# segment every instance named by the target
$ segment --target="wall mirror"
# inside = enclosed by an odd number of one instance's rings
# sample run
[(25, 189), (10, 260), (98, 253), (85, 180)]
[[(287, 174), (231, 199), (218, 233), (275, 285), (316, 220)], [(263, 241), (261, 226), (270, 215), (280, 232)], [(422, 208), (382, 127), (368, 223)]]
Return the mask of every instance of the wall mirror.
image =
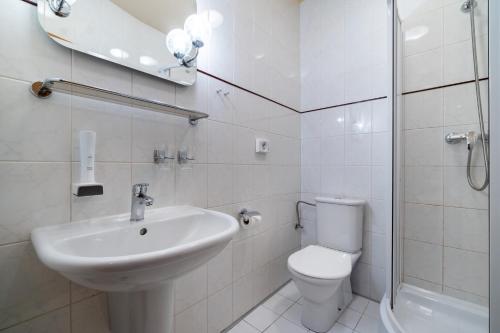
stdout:
[[(198, 50), (203, 44), (198, 38), (203, 32), (196, 18), (186, 32), (186, 25), (190, 17), (197, 13), (196, 0), (38, 0), (38, 15), (41, 26), (54, 41), (66, 47), (183, 85), (193, 85), (196, 80), (196, 58)], [(172, 32), (173, 37), (168, 44), (167, 35)], [(185, 40), (186, 35), (193, 37), (188, 44)]]

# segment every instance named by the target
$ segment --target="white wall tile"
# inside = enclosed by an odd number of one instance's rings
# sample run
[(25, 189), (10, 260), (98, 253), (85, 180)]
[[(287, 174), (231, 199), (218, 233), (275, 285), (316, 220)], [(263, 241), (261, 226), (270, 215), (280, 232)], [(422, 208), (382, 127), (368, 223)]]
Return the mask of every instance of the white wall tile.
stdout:
[(405, 206), (404, 229), (404, 238), (441, 245), (443, 244), (443, 207), (439, 206), (416, 204), (407, 203)]
[[(345, 107), (338, 107), (336, 108), (319, 111), (321, 120), (320, 122), (321, 126), (321, 136), (326, 137), (335, 136), (344, 134), (345, 114)], [(316, 117), (313, 121), (317, 121)], [(302, 120), (306, 121), (303, 117)]]
[(203, 265), (198, 268), (185, 275), (180, 279), (175, 280), (174, 288), (175, 299), (174, 306), (176, 314), (180, 313), (207, 297), (207, 265)]
[[(28, 83), (0, 77), (0, 107), (2, 111), (0, 115), (0, 160), (33, 161), (69, 161), (71, 157), (71, 148), (69, 140), (71, 127), (70, 97), (64, 94), (54, 93), (50, 99), (41, 100), (26, 92), (30, 88)], [(30, 135), (20, 135), (20, 133), (30, 133)]]
[(444, 285), (457, 289), (470, 292), (484, 297), (488, 296), (488, 274), (484, 273), (488, 271), (488, 254), (467, 251), (445, 247), (444, 250)]
[(489, 249), (489, 225), (488, 210), (483, 210), (469, 209), (450, 207), (445, 207), (444, 212), (444, 245), (447, 246), (467, 250), (487, 253)]
[(233, 167), (230, 165), (221, 165), (217, 164), (215, 165), (208, 165), (207, 168), (207, 203), (208, 207), (220, 206), (231, 203), (233, 198)]
[(65, 307), (60, 309), (53, 311), (31, 320), (12, 327), (8, 328), (3, 331), (6, 333), (38, 333), (51, 332), (70, 333), (70, 314), (69, 307)]
[(439, 204), (443, 203), (443, 167), (405, 167), (405, 200), (408, 202), (428, 204)]
[[(170, 117), (150, 112), (141, 112), (137, 110), (133, 111), (132, 121), (131, 158), (133, 162), (151, 163), (153, 160), (153, 153), (154, 149), (164, 150), (175, 147), (175, 122)], [(170, 154), (175, 153), (169, 151)], [(125, 129), (125, 124), (123, 126)]]
[(59, 274), (49, 269), (40, 263), (31, 244), (27, 242), (24, 242), (0, 247), (0, 267), (2, 267), (2, 274), (0, 274), (0, 298), (3, 300), (1, 304), (0, 318), (1, 328), (5, 328), (48, 312), (69, 304), (69, 282)]
[(0, 162), (0, 180), (5, 187), (9, 189), (8, 193), (0, 202), (0, 210), (4, 213), (0, 223), (0, 244), (4, 244), (29, 240), (32, 228), (48, 225), (68, 223), (70, 216), (69, 202), (70, 194), (70, 186), (69, 182), (70, 172), (70, 163), (24, 163)]
[(409, 18), (403, 21), (403, 27), (405, 56), (409, 56), (439, 48), (443, 43), (443, 9), (439, 7), (439, 9), (428, 11), (419, 15), (413, 15)]
[(208, 320), (208, 333), (218, 333), (222, 330), (230, 325), (233, 321), (233, 314), (232, 312), (233, 308), (232, 285), (231, 285), (221, 290), (215, 294), (208, 297), (207, 304), (208, 314), (207, 312)]
[[(443, 62), (443, 82), (447, 84), (466, 81), (472, 79), (474, 71), (473, 67), (472, 48), (470, 41), (466, 41), (444, 46), (443, 58), (447, 60)], [(483, 77), (487, 76), (488, 70), (488, 43), (487, 36), (484, 36), (477, 39), (479, 76)]]
[(214, 258), (207, 263), (207, 291), (209, 295), (210, 295), (226, 287), (232, 283), (233, 263), (233, 253), (232, 242), (219, 254)]
[(233, 320), (240, 318), (243, 314), (250, 310), (254, 306), (253, 299), (253, 280), (251, 274), (247, 274), (247, 275), (233, 283)]
[(301, 166), (312, 166), (316, 165), (316, 166), (321, 164), (321, 158), (327, 154), (322, 154), (323, 143), (320, 138), (311, 138), (307, 139), (303, 139), (301, 142)]
[(370, 167), (360, 166), (354, 166), (349, 169), (350, 170), (345, 172), (345, 179), (344, 183), (345, 189), (345, 193), (347, 196), (351, 196), (359, 198), (368, 198), (370, 195), (370, 188), (371, 180)]
[(108, 309), (106, 294), (103, 293), (86, 299), (71, 306), (71, 332), (84, 333), (90, 331), (98, 333), (111, 333), (111, 330), (109, 326)]
[(346, 135), (345, 140), (345, 161), (346, 165), (369, 165), (371, 160), (371, 134), (367, 133), (368, 134), (362, 134)]
[(443, 49), (437, 49), (405, 58), (404, 65), (404, 91), (412, 91), (441, 85), (443, 82)]
[(391, 130), (392, 124), (392, 115), (391, 110), (388, 105), (387, 99), (383, 99), (372, 102), (372, 128), (373, 132), (386, 132)]
[[(79, 133), (83, 130), (91, 130), (96, 132), (96, 145), (95, 160), (99, 162), (131, 162), (131, 131), (132, 121), (131, 117), (132, 113), (130, 108), (115, 104), (76, 96), (72, 96), (71, 100), (72, 106), (71, 118), (72, 126), (72, 161), (80, 161), (79, 150), (80, 145), (79, 138)], [(146, 161), (151, 161), (151, 158)]]
[[(488, 192), (486, 191), (479, 192), (472, 189), (467, 182), (466, 171), (466, 167), (444, 167), (444, 203), (450, 206), (483, 209), (488, 209)], [(480, 167), (473, 167), (471, 171), (472, 177), (476, 184), (481, 184), (484, 179), (484, 168)]]
[(403, 97), (404, 101), (404, 109), (405, 129), (411, 129), (443, 126), (443, 89), (437, 89), (428, 91), (410, 94)]
[(442, 250), (443, 251), (442, 246), (405, 239), (404, 244), (404, 251), (403, 266), (404, 274), (407, 275), (418, 278), (438, 284), (442, 284), (443, 260)]
[[(477, 106), (475, 91), (475, 85), (471, 83), (472, 84), (466, 84), (449, 87), (444, 89), (444, 126), (470, 124), (478, 123)], [(488, 83), (483, 80), (480, 84), (481, 94), (483, 110), (485, 110), (488, 104)], [(487, 112), (483, 112), (485, 117), (485, 121), (487, 122)]]
[(372, 128), (372, 112), (370, 103), (356, 103), (358, 104), (353, 104), (345, 108), (345, 133), (355, 133), (357, 134), (362, 133), (367, 133), (371, 132)]
[[(321, 165), (344, 165), (345, 160), (344, 153), (345, 149), (344, 144), (345, 136), (335, 136), (333, 137), (323, 137), (321, 140), (321, 150), (320, 154), (321, 158)], [(301, 165), (305, 165), (303, 162)]]
[(176, 204), (188, 204), (200, 207), (207, 207), (207, 165), (200, 165), (194, 164), (190, 167), (176, 167), (176, 180), (175, 184), (176, 192)]
[(308, 113), (304, 113), (301, 117), (301, 131), (302, 139), (309, 138), (317, 137), (321, 137), (322, 131), (322, 120), (321, 122), (322, 114), (319, 112), (310, 112)]
[(443, 154), (444, 136), (442, 128), (429, 128), (427, 129), (423, 129), (409, 130), (405, 131), (405, 164), (408, 166), (439, 166), (443, 165)]
[(204, 300), (189, 308), (183, 312), (176, 315), (174, 320), (175, 324), (175, 333), (188, 333), (195, 332), (206, 333), (208, 328), (207, 327), (207, 300)]

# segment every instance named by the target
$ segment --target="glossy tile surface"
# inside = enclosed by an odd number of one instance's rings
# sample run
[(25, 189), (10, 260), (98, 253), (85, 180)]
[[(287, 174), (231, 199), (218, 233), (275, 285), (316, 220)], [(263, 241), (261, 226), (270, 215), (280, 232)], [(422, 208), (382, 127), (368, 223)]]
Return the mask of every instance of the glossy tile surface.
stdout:
[[(301, 324), (301, 311), (302, 309), (300, 295), (297, 295), (296, 288), (293, 282), (289, 282), (266, 301), (257, 307), (226, 333), (255, 333), (259, 332), (270, 333), (314, 333)], [(354, 297), (352, 302), (328, 333), (378, 333), (381, 322), (378, 310), (379, 304), (361, 296), (353, 295)]]

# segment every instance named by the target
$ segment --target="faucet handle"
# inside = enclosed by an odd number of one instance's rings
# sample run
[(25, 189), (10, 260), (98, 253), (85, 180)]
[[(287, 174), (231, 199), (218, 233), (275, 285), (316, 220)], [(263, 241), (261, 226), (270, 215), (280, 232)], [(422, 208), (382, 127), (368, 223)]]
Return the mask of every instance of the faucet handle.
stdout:
[(132, 193), (135, 195), (146, 194), (149, 184), (147, 183), (137, 183), (139, 184), (134, 184), (132, 187)]

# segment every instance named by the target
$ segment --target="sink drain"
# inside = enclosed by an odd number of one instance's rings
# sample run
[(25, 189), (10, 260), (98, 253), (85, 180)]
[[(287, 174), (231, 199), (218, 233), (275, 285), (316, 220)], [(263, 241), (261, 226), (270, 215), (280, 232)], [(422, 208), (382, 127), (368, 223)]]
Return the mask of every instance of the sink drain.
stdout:
[(140, 229), (140, 235), (144, 235), (149, 231), (145, 228), (141, 228), (143, 229)]

